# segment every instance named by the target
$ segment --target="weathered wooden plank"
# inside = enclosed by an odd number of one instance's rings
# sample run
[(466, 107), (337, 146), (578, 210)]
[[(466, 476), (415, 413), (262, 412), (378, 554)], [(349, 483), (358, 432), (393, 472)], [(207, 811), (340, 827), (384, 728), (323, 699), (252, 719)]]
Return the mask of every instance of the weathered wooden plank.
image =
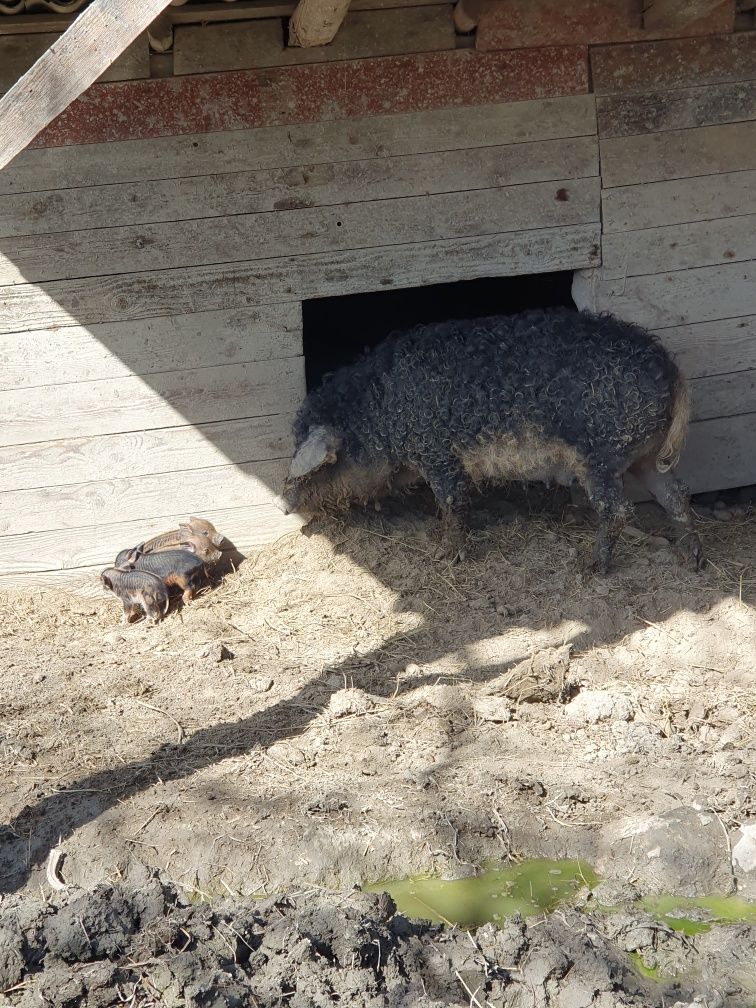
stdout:
[[(56, 43), (43, 54), (0, 100), (0, 170), (5, 166), (102, 74), (168, 4), (169, 0), (143, 0), (137, 5), (124, 3), (119, 0), (92, 0)], [(100, 84), (96, 88), (110, 88), (124, 85)]]
[(624, 319), (652, 329), (756, 314), (756, 263), (750, 262), (682, 270), (649, 276), (631, 277), (615, 281), (599, 279), (597, 270), (577, 272), (573, 283), (573, 297), (577, 306), (594, 311), (608, 311)]
[[(61, 37), (59, 33), (34, 33), (36, 34), (0, 36), (0, 95), (6, 92), (32, 65), (49, 47)], [(143, 34), (132, 43), (111, 65), (100, 77), (100, 81), (116, 81), (137, 79), (149, 77), (149, 46), (146, 34)]]
[(0, 574), (0, 591), (8, 593), (35, 591), (46, 591), (62, 592), (79, 598), (100, 599), (106, 597), (98, 581), (100, 572), (104, 564), (68, 570), (52, 570), (38, 573)]
[(216, 507), (233, 508), (272, 502), (280, 489), (289, 465), (288, 459), (187, 470), (178, 472), (44, 488), (0, 492), (0, 536), (30, 534), (44, 529), (74, 529), (117, 521), (148, 518), (165, 513), (173, 514), (182, 506), (194, 513), (202, 513)]
[(0, 445), (17, 445), (64, 438), (74, 438), (206, 423), (289, 412), (297, 408), (305, 389), (303, 357), (280, 360), (228, 365), (176, 372), (163, 372), (146, 376), (99, 380), (0, 392)]
[(391, 244), (466, 237), (526, 229), (588, 223), (600, 220), (600, 180), (594, 178), (577, 180), (563, 179), (551, 182), (314, 208), (214, 218), (210, 227), (205, 219), (1, 239), (0, 244), (0, 284), (15, 284), (233, 262), (253, 256), (262, 260), (281, 256), (294, 247), (299, 255), (382, 246)]
[(588, 93), (587, 49), (578, 45), (501, 53), (479, 53), (470, 49), (296, 66), (193, 75), (167, 79), (96, 85), (69, 106), (34, 143), (38, 148), (257, 127), (342, 120), (404, 112), (468, 106)]
[(692, 396), (692, 419), (697, 420), (705, 420), (756, 412), (756, 369), (727, 374), (713, 375), (692, 380), (690, 384)]
[(687, 446), (676, 471), (688, 484), (694, 493), (748, 485), (756, 482), (756, 454), (753, 449), (756, 438), (756, 412), (748, 414), (704, 421), (692, 424)]
[(607, 188), (618, 186), (750, 169), (756, 168), (756, 120), (734, 124), (720, 125), (625, 137), (602, 139), (600, 143), (603, 185)]
[(617, 42), (637, 37), (642, 31), (640, 6), (633, 0), (573, 0), (568, 6), (558, 0), (508, 0), (508, 3), (491, 3), (484, 8), (478, 21), (476, 36), (476, 48), (485, 51), (494, 50), (527, 48), (535, 46), (580, 43), (593, 45), (605, 42)]
[(224, 173), (255, 171), (447, 151), (596, 135), (595, 101), (591, 94), (502, 104), (483, 104), (478, 107), (392, 114), (343, 121), (161, 137), (25, 151), (0, 173), (0, 193), (48, 191), (107, 184), (214, 175), (220, 170)]
[(664, 344), (673, 354), (686, 375), (693, 378), (714, 374), (722, 374), (756, 368), (756, 315), (657, 329), (656, 333)]
[(302, 318), (300, 302), (230, 310), (203, 311), (190, 315), (168, 316), (141, 320), (136, 326), (133, 322), (104, 323), (85, 327), (76, 325), (27, 331), (22, 335), (0, 335), (0, 390), (141, 375), (300, 356), (302, 352)]
[(756, 214), (716, 220), (658, 227), (622, 233), (605, 234), (602, 239), (602, 257), (601, 278), (613, 281), (626, 276), (637, 276), (683, 269), (756, 259)]
[(592, 48), (591, 53), (592, 87), (596, 94), (644, 93), (652, 91), (756, 79), (756, 34), (744, 32), (731, 35), (712, 36), (700, 39), (677, 39), (641, 44), (620, 45)]
[(685, 223), (700, 220), (713, 220), (728, 217), (756, 213), (756, 170), (749, 170), (715, 175), (617, 187), (602, 191), (602, 217), (604, 234), (651, 227)]
[(643, 28), (650, 35), (668, 34), (677, 37), (685, 35), (706, 35), (731, 32), (734, 26), (735, 6), (733, 0), (643, 0)]
[[(573, 0), (568, 5), (559, 0), (508, 0), (504, 3), (489, 3), (479, 18), (476, 36), (476, 47), (483, 50), (508, 49), (534, 46), (576, 43), (597, 44), (670, 37), (706, 35), (733, 31), (734, 13), (734, 0), (683, 0), (687, 12), (679, 11), (676, 18), (650, 18), (642, 20), (642, 7), (636, 0)], [(701, 3), (706, 5), (706, 12), (700, 11)]]
[(134, 431), (129, 433), (64, 439), (0, 448), (0, 491), (48, 487), (106, 479), (115, 479), (127, 474), (132, 477), (184, 470), (283, 458), (291, 455), (293, 413), (280, 414), (179, 427)]
[[(188, 505), (184, 511), (132, 521), (109, 521), (99, 525), (61, 531), (56, 529), (0, 537), (0, 588), (9, 586), (17, 576), (46, 572), (51, 575), (53, 584), (67, 577), (89, 577), (96, 590), (100, 570), (111, 564), (119, 551), (173, 527), (197, 510)], [(271, 503), (237, 508), (203, 510), (202, 515), (210, 520), (240, 552), (247, 553), (277, 539), (301, 526), (301, 519), (294, 516), (285, 516)], [(164, 501), (173, 508), (177, 502)], [(79, 569), (93, 567), (91, 572)]]
[(317, 62), (330, 62), (387, 55), (428, 52), (454, 48), (455, 38), (450, 3), (433, 6), (399, 8), (369, 11), (351, 11), (346, 17), (336, 38), (327, 46), (308, 48), (286, 46), (281, 18), (251, 21), (245, 24), (234, 23), (197, 25), (177, 28), (174, 34), (174, 73), (178, 75)]
[(756, 118), (756, 80), (671, 91), (658, 91), (643, 95), (597, 97), (597, 110), (599, 133), (602, 138), (616, 137), (675, 129), (681, 129), (735, 122)]
[(394, 288), (401, 288), (487, 277), (591, 267), (599, 260), (600, 230), (596, 223), (463, 239), (411, 243), (372, 249), (226, 264), (102, 278), (52, 281), (41, 287), (28, 284), (0, 288), (0, 332), (15, 332), (58, 325), (87, 324), (237, 307)]
[(440, 193), (598, 175), (598, 144), (594, 135), (435, 153), (307, 165), (300, 168), (240, 172), (176, 179), (115, 184), (0, 196), (0, 237), (61, 232), (81, 229), (201, 218)]

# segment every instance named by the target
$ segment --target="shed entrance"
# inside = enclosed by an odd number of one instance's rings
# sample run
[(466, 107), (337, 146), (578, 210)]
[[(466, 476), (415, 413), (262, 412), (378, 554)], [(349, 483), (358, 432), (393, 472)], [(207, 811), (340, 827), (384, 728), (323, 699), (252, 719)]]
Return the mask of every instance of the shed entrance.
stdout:
[(309, 300), (303, 303), (303, 338), (307, 391), (320, 385), (325, 375), (357, 359), (364, 350), (376, 346), (392, 332), (408, 328), (416, 324), (438, 322), (450, 319), (478, 318), (496, 314), (511, 314), (532, 308), (563, 307), (576, 308), (571, 295), (572, 270), (552, 273), (493, 278)]

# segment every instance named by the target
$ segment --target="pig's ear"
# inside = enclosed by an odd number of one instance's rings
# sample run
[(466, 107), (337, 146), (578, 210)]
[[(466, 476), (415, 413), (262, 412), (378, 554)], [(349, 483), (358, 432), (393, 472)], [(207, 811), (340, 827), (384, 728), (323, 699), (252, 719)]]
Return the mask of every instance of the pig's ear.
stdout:
[(316, 426), (309, 430), (307, 437), (297, 450), (292, 460), (289, 472), (289, 478), (295, 479), (300, 478), (327, 464), (333, 464), (336, 460), (340, 442), (338, 435), (331, 429), (324, 426)]
[(192, 536), (198, 534), (194, 530), (190, 525), (184, 523), (180, 523), (178, 527), (180, 534), (184, 537)]

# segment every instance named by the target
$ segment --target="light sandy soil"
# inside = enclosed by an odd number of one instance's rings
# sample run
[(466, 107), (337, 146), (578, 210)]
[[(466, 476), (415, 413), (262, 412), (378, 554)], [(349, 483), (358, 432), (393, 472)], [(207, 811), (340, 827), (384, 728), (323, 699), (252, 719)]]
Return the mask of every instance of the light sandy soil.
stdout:
[[(578, 573), (592, 538), (591, 520), (556, 498), (533, 495), (481, 505), (467, 561), (454, 566), (436, 557), (439, 523), (422, 499), (291, 534), (249, 560), (157, 627), (119, 626), (119, 603), (46, 592), (7, 593), (0, 636), (0, 771), (0, 892), (38, 891), (52, 846), (65, 852), (59, 872), (71, 888), (120, 880), (147, 864), (180, 894), (193, 900), (323, 888), (343, 890), (362, 882), (422, 872), (461, 876), (483, 861), (536, 856), (583, 858), (608, 879), (634, 883), (640, 893), (698, 894), (733, 890), (732, 850), (743, 824), (756, 817), (754, 734), (756, 712), (756, 519), (745, 507), (723, 522), (701, 509), (700, 529), (711, 565), (699, 575), (687, 568), (658, 509), (641, 506), (606, 578)], [(740, 877), (740, 891), (756, 897), (756, 879)]]

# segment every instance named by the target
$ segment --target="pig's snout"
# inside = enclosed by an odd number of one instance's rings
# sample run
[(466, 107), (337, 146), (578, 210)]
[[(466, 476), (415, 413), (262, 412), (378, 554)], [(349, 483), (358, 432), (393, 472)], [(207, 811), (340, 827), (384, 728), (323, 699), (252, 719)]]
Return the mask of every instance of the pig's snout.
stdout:
[(282, 493), (274, 498), (273, 504), (285, 515), (289, 515), (293, 513), (297, 510), (298, 499), (298, 495), (293, 487), (285, 487)]

